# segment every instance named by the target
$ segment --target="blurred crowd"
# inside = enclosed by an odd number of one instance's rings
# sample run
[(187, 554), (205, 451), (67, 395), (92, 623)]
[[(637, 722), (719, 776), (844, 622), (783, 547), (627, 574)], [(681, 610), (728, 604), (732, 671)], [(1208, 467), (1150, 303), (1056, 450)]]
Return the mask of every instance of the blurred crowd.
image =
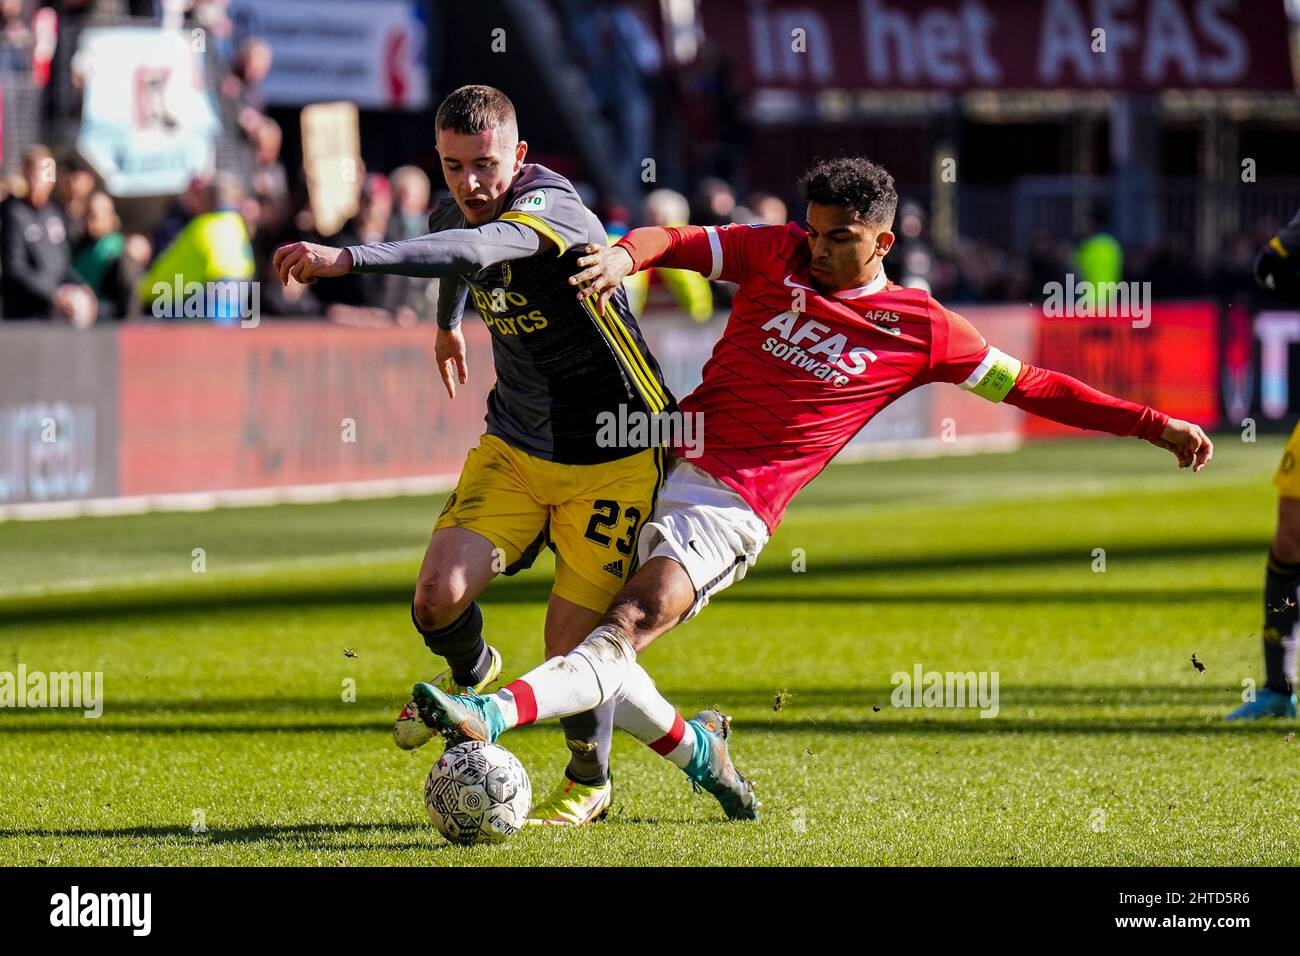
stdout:
[[(925, 289), (943, 303), (1043, 303), (1050, 283), (1063, 283), (1068, 273), (1078, 281), (1149, 282), (1152, 296), (1158, 299), (1217, 298), (1227, 302), (1244, 293), (1257, 294), (1252, 268), (1257, 251), (1268, 242), (1282, 223), (1262, 219), (1251, 228), (1234, 230), (1225, 235), (1213, 270), (1198, 268), (1189, 237), (1175, 231), (1155, 245), (1126, 248), (1111, 233), (1109, 212), (1104, 204), (1095, 204), (1078, 236), (1058, 235), (1041, 229), (1034, 232), (1023, 254), (977, 239), (959, 236), (951, 253), (939, 254), (930, 240), (924, 205), (903, 197), (894, 221), (895, 244), (884, 262), (888, 277), (902, 286)], [(789, 209), (780, 197), (760, 190), (740, 199), (724, 179), (705, 178), (689, 198), (672, 190), (658, 189), (648, 195), (634, 223), (626, 210), (618, 207), (605, 212), (613, 236), (634, 225), (708, 225), (803, 222), (802, 208)], [(699, 293), (691, 297), (665, 272), (664, 292), (656, 299), (652, 285), (649, 299), (657, 304), (669, 304), (669, 291), (675, 296), (677, 306), (700, 318)], [(730, 290), (726, 283), (711, 283), (714, 309), (728, 307)], [(1099, 266), (1094, 252), (1100, 249), (1106, 253)]]
[[(83, 328), (102, 320), (151, 319), (157, 283), (259, 281), (260, 307), (265, 316), (322, 317), (346, 324), (411, 324), (432, 315), (430, 283), (401, 277), (357, 276), (309, 287), (294, 282), (284, 289), (270, 270), (271, 252), (280, 244), (300, 237), (336, 245), (413, 237), (425, 233), (431, 197), (430, 177), (415, 165), (363, 176), (357, 213), (338, 230), (326, 235), (316, 229), (302, 176), (290, 176), (282, 158), (283, 130), (268, 113), (263, 85), (274, 61), (271, 46), (257, 36), (239, 36), (225, 0), (181, 0), (181, 27), (202, 27), (208, 42), (208, 78), (223, 131), (214, 170), (194, 177), (186, 189), (158, 209), (110, 196), (97, 174), (68, 147), (58, 155), (39, 142), (25, 149), (17, 170), (0, 182), (0, 315), (6, 320), (61, 320)], [(0, 0), (0, 63), (20, 72), (32, 69), (39, 15), (31, 0)], [(116, 13), (155, 16), (154, 1), (118, 3)], [(68, 4), (73, 12), (93, 13), (96, 2)], [(74, 69), (69, 78), (72, 88), (80, 88)]]
[(270, 266), (273, 250), (281, 243), (302, 238), (338, 246), (414, 237), (425, 233), (432, 191), (428, 174), (413, 165), (364, 176), (358, 213), (335, 232), (323, 235), (315, 229), (308, 202), (295, 202), (278, 155), (280, 132), (275, 121), (263, 118), (252, 133), (258, 162), (248, 179), (227, 171), (193, 179), (186, 190), (169, 203), (158, 225), (150, 232), (124, 230), (116, 203), (91, 170), (74, 158), (59, 163), (45, 145), (32, 146), (24, 155), (20, 172), (2, 185), (7, 197), (0, 204), (0, 314), (6, 319), (64, 319), (81, 328), (103, 320), (150, 318), (156, 283), (239, 281), (260, 280), (260, 307), (266, 316), (323, 317), (346, 324), (412, 324), (430, 316), (436, 284), (404, 277), (359, 274), (312, 286), (295, 283), (282, 287)]
[[(335, 246), (412, 237), (424, 233), (429, 210), (441, 192), (436, 171), (405, 164), (386, 173), (361, 171), (359, 208), (340, 228), (326, 234), (316, 227), (303, 175), (285, 168), (282, 126), (268, 114), (264, 83), (275, 61), (269, 43), (240, 33), (228, 14), (228, 0), (118, 0), (114, 3), (84, 0), (60, 5), (60, 17), (88, 16), (101, 6), (122, 14), (153, 17), (166, 6), (182, 27), (202, 27), (209, 39), (208, 78), (222, 126), (214, 170), (198, 176), (175, 198), (146, 210), (109, 195), (95, 172), (70, 149), (33, 144), (24, 151), (18, 168), (0, 183), (0, 313), (4, 319), (61, 320), (83, 328), (102, 321), (153, 318), (154, 287), (183, 275), (185, 281), (259, 281), (261, 313), (269, 317), (320, 317), (350, 325), (412, 324), (431, 320), (437, 284), (403, 277), (356, 275), (317, 284), (281, 286), (270, 267), (273, 250), (282, 243), (302, 238)], [(1196, 268), (1189, 238), (1173, 231), (1159, 246), (1125, 249), (1109, 233), (1106, 210), (1098, 207), (1083, 235), (1067, 236), (1038, 231), (1021, 252), (962, 236), (942, 253), (931, 243), (924, 204), (903, 197), (895, 224), (896, 246), (885, 262), (889, 276), (903, 285), (924, 288), (946, 303), (1042, 302), (1047, 284), (1081, 272), (1081, 250), (1104, 249), (1114, 280), (1149, 281), (1155, 297), (1232, 296), (1251, 287), (1251, 259), (1280, 223), (1262, 222), (1224, 237), (1214, 271)], [(640, 157), (654, 140), (661, 53), (652, 34), (621, 1), (588, 18), (583, 3), (562, 5), (578, 51), (616, 50), (629, 66), (592, 85), (598, 108), (620, 118), (619, 139)], [(636, 209), (611, 204), (580, 184), (586, 201), (601, 214), (613, 239), (637, 225), (776, 223), (803, 215), (772, 192), (738, 192), (731, 178), (699, 178), (690, 197), (662, 187), (647, 194)], [(41, 70), (48, 64), (56, 27), (46, 15), (54, 9), (32, 0), (0, 0), (0, 74)], [(702, 320), (728, 306), (728, 286), (665, 271), (628, 281), (634, 308), (669, 305)], [(721, 114), (726, 112), (726, 84), (716, 76), (706, 83)], [(70, 86), (76, 90), (75, 64), (69, 58)]]
[[(438, 196), (426, 171), (413, 165), (364, 175), (358, 212), (337, 231), (326, 235), (315, 228), (309, 203), (292, 189), (280, 156), (281, 131), (278, 123), (257, 112), (246, 86), (240, 86), (242, 121), (255, 160), (246, 176), (227, 171), (196, 179), (168, 205), (160, 223), (149, 232), (124, 231), (115, 201), (85, 164), (73, 157), (61, 163), (41, 144), (27, 150), (18, 173), (2, 185), (8, 197), (0, 204), (0, 313), (7, 319), (56, 318), (83, 327), (98, 321), (150, 317), (153, 285), (183, 274), (187, 281), (260, 280), (261, 310), (268, 317), (321, 317), (351, 325), (411, 324), (432, 319), (437, 282), (395, 276), (355, 275), (319, 284), (281, 286), (269, 264), (279, 244), (301, 238), (336, 246), (409, 238), (425, 233), (429, 209)], [(1092, 237), (1110, 237), (1100, 214), (1086, 235), (1067, 237), (1037, 231), (1023, 255), (975, 239), (959, 238), (952, 254), (938, 254), (928, 240), (925, 211), (919, 203), (903, 200), (895, 222), (896, 243), (885, 264), (890, 278), (904, 286), (925, 288), (945, 303), (1042, 302), (1046, 285), (1072, 274), (1081, 279), (1080, 247)], [(1225, 237), (1217, 268), (1209, 274), (1195, 266), (1188, 238), (1175, 234), (1158, 246), (1116, 250), (1120, 268), (1106, 279), (1150, 282), (1155, 298), (1230, 297), (1253, 288), (1251, 261), (1278, 224), (1264, 221)], [(636, 225), (783, 223), (802, 216), (774, 194), (759, 191), (742, 198), (722, 179), (707, 178), (690, 197), (662, 187), (647, 194), (639, 209), (604, 207), (588, 192), (588, 201), (602, 213), (612, 241)], [(729, 304), (729, 287), (666, 272), (630, 280), (629, 293), (638, 312), (648, 305), (677, 307), (701, 321)]]
[(1095, 221), (1078, 236), (1063, 236), (1035, 229), (1023, 254), (981, 240), (959, 236), (952, 254), (938, 256), (926, 241), (921, 207), (904, 202), (895, 226), (896, 247), (886, 261), (887, 274), (903, 285), (925, 288), (946, 304), (1016, 302), (1042, 304), (1050, 283), (1062, 283), (1068, 273), (1077, 282), (1086, 279), (1097, 281), (1081, 259), (1082, 250), (1099, 238), (1114, 244), (1116, 267), (1099, 281), (1150, 282), (1151, 295), (1157, 299), (1219, 298), (1228, 301), (1240, 293), (1256, 291), (1251, 268), (1255, 255), (1282, 223), (1262, 220), (1251, 229), (1234, 230), (1223, 238), (1221, 254), (1210, 271), (1197, 266), (1190, 238), (1175, 232), (1157, 244), (1124, 248), (1109, 232), (1105, 221)]

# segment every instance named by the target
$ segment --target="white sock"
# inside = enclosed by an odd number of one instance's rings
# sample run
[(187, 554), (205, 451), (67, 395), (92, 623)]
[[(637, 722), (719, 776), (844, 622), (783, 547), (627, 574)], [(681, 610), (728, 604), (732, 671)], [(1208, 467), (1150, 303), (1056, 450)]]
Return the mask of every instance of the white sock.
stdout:
[(695, 735), (689, 731), (680, 713), (658, 691), (652, 679), (640, 665), (633, 662), (629, 668), (618, 697), (615, 718), (616, 725), (628, 732), (680, 768), (685, 768), (694, 755)]
[(565, 655), (551, 659), (500, 690), (494, 695), (508, 728), (554, 717), (563, 717), (588, 711), (617, 695), (629, 670), (635, 663), (635, 651), (626, 636), (617, 628), (605, 626), (596, 629), (574, 650)]

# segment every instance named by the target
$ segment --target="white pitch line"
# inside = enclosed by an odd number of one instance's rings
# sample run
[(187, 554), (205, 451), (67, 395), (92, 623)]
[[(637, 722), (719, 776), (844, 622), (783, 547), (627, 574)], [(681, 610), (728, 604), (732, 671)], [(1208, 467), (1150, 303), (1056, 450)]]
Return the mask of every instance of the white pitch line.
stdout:
[(375, 565), (409, 560), (414, 568), (422, 554), (419, 545), (410, 548), (378, 550), (348, 554), (241, 563), (217, 570), (210, 570), (200, 574), (192, 571), (143, 573), (129, 576), (77, 579), (46, 585), (29, 585), (12, 588), (0, 588), (0, 600), (10, 598), (52, 596), (122, 588), (143, 587), (161, 584), (179, 584), (203, 579), (218, 578), (224, 581), (295, 570), (324, 570), (361, 565)]
[(273, 487), (67, 500), (0, 505), (0, 520), (32, 521), (172, 512), (202, 512), (222, 508), (270, 506), (274, 505), (328, 503), (349, 500), (363, 500), (404, 496), (419, 496), (443, 493), (455, 487), (458, 475), (437, 475), (406, 478), (365, 480), (319, 484), (278, 486)]

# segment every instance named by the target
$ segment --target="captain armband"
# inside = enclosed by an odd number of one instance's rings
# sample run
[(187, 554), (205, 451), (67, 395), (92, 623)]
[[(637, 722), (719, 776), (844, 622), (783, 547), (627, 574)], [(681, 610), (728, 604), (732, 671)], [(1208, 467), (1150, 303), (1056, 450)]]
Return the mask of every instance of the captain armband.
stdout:
[(985, 357), (960, 387), (993, 402), (1001, 402), (1006, 396), (1014, 385), (1022, 367), (1020, 360), (1003, 352), (995, 347), (990, 347)]

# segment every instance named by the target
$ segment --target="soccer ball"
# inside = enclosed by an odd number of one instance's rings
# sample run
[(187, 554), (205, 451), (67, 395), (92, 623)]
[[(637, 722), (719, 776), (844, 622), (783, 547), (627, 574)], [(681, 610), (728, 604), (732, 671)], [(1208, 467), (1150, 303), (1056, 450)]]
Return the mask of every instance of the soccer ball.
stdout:
[(523, 766), (514, 755), (501, 746), (477, 741), (468, 741), (447, 749), (434, 765), (425, 781), (424, 792), (426, 809), (433, 824), (449, 841), (463, 845), (503, 842), (513, 836), (523, 825), (531, 806), (532, 793), (530, 780)]

